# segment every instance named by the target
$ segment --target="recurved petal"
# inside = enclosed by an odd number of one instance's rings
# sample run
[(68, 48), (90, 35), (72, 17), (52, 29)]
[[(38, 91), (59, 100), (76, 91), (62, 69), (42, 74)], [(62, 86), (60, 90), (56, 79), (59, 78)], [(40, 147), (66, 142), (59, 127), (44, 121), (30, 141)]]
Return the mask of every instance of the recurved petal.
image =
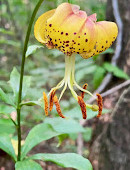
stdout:
[(42, 43), (46, 43), (47, 39), (46, 41), (46, 23), (48, 19), (52, 17), (55, 12), (55, 9), (54, 9), (52, 10), (51, 10), (41, 15), (36, 22), (34, 28), (34, 33), (35, 37), (38, 41)]
[(75, 45), (76, 52), (80, 54), (83, 58), (88, 58), (92, 56), (93, 56), (93, 55), (95, 51), (96, 38), (97, 31), (96, 28), (95, 23), (88, 17), (84, 25), (85, 26), (82, 26), (80, 31), (78, 35), (77, 36), (76, 41), (77, 43)]
[(96, 39), (95, 54), (98, 54), (104, 51), (110, 47), (115, 40), (117, 36), (118, 32), (118, 30), (117, 26), (114, 22), (102, 21), (101, 22), (97, 22), (96, 25), (97, 32)]
[[(71, 55), (72, 52), (75, 52), (73, 44), (77, 43), (75, 41), (76, 36), (79, 34), (79, 33), (82, 27), (85, 23), (87, 15), (76, 12), (73, 11), (72, 8), (71, 4), (65, 3), (61, 5), (57, 8), (57, 9), (55, 13), (51, 18), (47, 20), (47, 29), (48, 41), (52, 40), (51, 41), (51, 42), (55, 47), (56, 48), (65, 53), (68, 55)], [(67, 10), (66, 12), (64, 11)]]

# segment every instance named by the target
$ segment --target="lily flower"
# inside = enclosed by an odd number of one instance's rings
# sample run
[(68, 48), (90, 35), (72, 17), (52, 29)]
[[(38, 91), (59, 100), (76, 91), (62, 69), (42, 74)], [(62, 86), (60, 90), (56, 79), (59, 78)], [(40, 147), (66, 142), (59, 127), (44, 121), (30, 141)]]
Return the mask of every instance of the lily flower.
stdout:
[[(61, 111), (59, 102), (67, 87), (68, 86), (73, 96), (77, 101), (81, 108), (82, 113), (85, 120), (87, 118), (86, 107), (90, 108), (94, 111), (100, 110), (97, 116), (98, 117), (101, 115), (102, 109), (102, 98), (100, 94), (97, 94), (97, 100), (98, 106), (86, 104), (83, 99), (84, 97), (84, 93), (88, 93), (90, 95), (94, 97), (87, 89), (87, 85), (85, 84), (82, 89), (76, 82), (75, 77), (75, 54), (79, 54), (85, 59), (89, 58), (102, 52), (109, 48), (115, 40), (117, 36), (118, 32), (117, 25), (113, 22), (103, 21), (97, 22), (96, 15), (97, 14), (93, 14), (88, 17), (86, 12), (81, 10), (79, 6), (67, 3), (63, 3), (55, 9), (49, 11), (41, 15), (36, 22), (34, 28), (34, 34), (36, 39), (43, 44), (44, 44), (50, 49), (54, 48), (59, 50), (65, 54), (65, 75), (62, 81), (58, 85), (51, 89), (49, 93), (50, 97), (49, 105), (49, 110), (51, 111), (53, 107), (53, 102), (56, 106), (57, 111), (62, 118), (66, 117), (61, 113)], [(55, 94), (58, 89), (64, 87), (58, 99)], [(76, 86), (81, 92), (82, 90), (81, 96), (78, 96), (73, 87)], [(47, 99), (44, 92), (44, 102), (47, 114)]]

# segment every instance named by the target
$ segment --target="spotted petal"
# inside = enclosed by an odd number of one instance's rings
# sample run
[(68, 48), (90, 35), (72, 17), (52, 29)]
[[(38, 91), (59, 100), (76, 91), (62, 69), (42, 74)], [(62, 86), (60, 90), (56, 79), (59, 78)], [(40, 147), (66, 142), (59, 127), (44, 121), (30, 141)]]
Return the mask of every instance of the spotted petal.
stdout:
[(51, 10), (41, 15), (36, 22), (34, 28), (34, 33), (35, 37), (38, 41), (42, 43), (46, 43), (47, 39), (46, 41), (46, 35), (45, 37), (46, 33), (46, 23), (48, 18), (52, 17), (53, 13), (54, 15), (55, 10), (56, 9), (52, 10)]

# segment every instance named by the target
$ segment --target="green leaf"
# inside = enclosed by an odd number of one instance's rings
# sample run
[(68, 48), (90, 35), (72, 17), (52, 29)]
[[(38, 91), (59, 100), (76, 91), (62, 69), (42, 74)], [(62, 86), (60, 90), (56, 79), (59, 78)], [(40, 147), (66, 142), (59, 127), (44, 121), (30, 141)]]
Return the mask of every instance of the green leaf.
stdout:
[(74, 168), (78, 170), (91, 170), (93, 169), (91, 164), (89, 160), (77, 154), (73, 153), (64, 153), (62, 154), (38, 154), (31, 156), (31, 159), (41, 160), (46, 161), (50, 161), (62, 167), (69, 168)]
[(28, 57), (30, 55), (35, 53), (37, 49), (41, 48), (45, 48), (43, 46), (37, 45), (33, 45), (29, 46), (26, 53), (26, 57)]
[(20, 43), (12, 40), (0, 39), (0, 44), (5, 44), (10, 45), (15, 47), (19, 47), (20, 45)]
[(7, 29), (1, 28), (0, 29), (0, 33), (11, 35), (14, 35), (14, 32), (6, 30)]
[(29, 101), (25, 102), (22, 102), (21, 105), (32, 106), (37, 105), (41, 106), (40, 105), (38, 101)]
[(15, 105), (8, 94), (4, 93), (4, 92), (0, 87), (0, 100), (2, 100), (4, 102), (13, 106), (15, 106)]
[(3, 114), (7, 116), (8, 117), (9, 117), (11, 112), (15, 111), (14, 107), (9, 106), (5, 105), (2, 105), (1, 103), (0, 108), (0, 114)]
[(76, 121), (72, 119), (68, 118), (70, 119), (65, 118), (67, 119), (63, 119), (59, 117), (57, 118), (47, 118), (45, 119), (45, 123), (49, 124), (58, 132), (68, 134), (68, 133), (72, 133), (85, 132), (84, 128)]
[(103, 65), (105, 69), (109, 72), (111, 72), (117, 77), (125, 79), (129, 79), (129, 76), (122, 70), (116, 66), (113, 66), (112, 64), (105, 62), (107, 63), (103, 63), (105, 64)]
[(1, 149), (7, 153), (16, 161), (16, 157), (13, 146), (12, 145), (10, 138), (7, 134), (0, 134), (0, 149)]
[(83, 137), (84, 141), (89, 142), (91, 140), (92, 136), (92, 128), (87, 128), (89, 127), (85, 128), (85, 132), (83, 133)]
[(16, 162), (15, 166), (15, 170), (42, 170), (42, 167), (37, 163), (31, 160), (26, 160), (22, 161)]
[[(17, 102), (18, 98), (19, 89), (20, 75), (16, 68), (14, 67), (12, 72), (11, 73), (10, 77), (10, 81), (9, 81), (14, 93), (15, 98), (15, 102)], [(31, 77), (29, 76), (24, 76), (23, 81), (23, 87), (22, 94), (22, 98), (24, 98), (26, 94), (29, 87), (30, 87)]]
[(15, 131), (14, 125), (12, 121), (9, 119), (0, 119), (0, 134), (4, 134), (2, 133), (7, 134), (13, 134)]
[(103, 67), (97, 67), (96, 72), (94, 74), (94, 81), (93, 79), (94, 83), (94, 88), (96, 89), (101, 83), (104, 77), (106, 71), (105, 70)]
[(68, 137), (68, 134), (62, 134), (58, 136), (58, 142), (57, 147), (59, 147), (62, 143), (64, 140), (65, 139)]
[(22, 148), (22, 160), (28, 152), (35, 146), (41, 142), (45, 140), (47, 140), (55, 136), (61, 135), (60, 134), (60, 133), (55, 131), (49, 124), (41, 123), (43, 124), (36, 125), (29, 133)]

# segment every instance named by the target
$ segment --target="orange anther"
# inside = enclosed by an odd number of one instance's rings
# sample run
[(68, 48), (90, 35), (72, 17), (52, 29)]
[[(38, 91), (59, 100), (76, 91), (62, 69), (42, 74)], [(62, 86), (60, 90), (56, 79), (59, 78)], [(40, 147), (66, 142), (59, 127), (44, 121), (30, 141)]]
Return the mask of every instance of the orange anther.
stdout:
[[(86, 91), (88, 84), (86, 82), (83, 86), (83, 90), (84, 88)], [(81, 97), (84, 98), (85, 91), (84, 93), (82, 90)]]
[(98, 107), (99, 107), (98, 113), (97, 117), (99, 118), (102, 114), (103, 105), (102, 100), (102, 96), (100, 94), (96, 94), (97, 98)]
[(57, 96), (54, 96), (54, 100), (53, 100), (56, 106), (57, 113), (58, 113), (60, 117), (64, 118), (66, 117), (62, 114), (59, 102)]
[(49, 110), (51, 111), (53, 108), (54, 94), (55, 96), (55, 90), (53, 90), (50, 95), (49, 104)]
[(44, 107), (45, 115), (48, 116), (48, 101), (47, 96), (45, 92), (43, 92)]
[(82, 97), (80, 96), (78, 96), (78, 102), (80, 106), (82, 113), (83, 119), (86, 119), (87, 118), (87, 114), (86, 105)]

